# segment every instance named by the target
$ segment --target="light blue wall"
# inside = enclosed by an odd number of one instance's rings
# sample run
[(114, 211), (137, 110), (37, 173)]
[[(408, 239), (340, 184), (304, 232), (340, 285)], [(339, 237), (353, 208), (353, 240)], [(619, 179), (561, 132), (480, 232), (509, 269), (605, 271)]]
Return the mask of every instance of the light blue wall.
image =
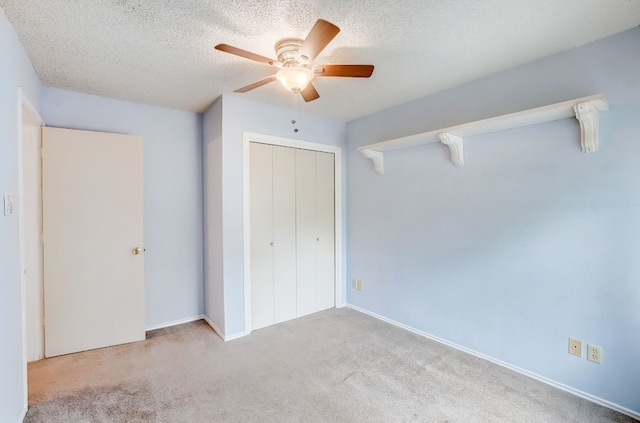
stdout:
[[(24, 401), (22, 311), (19, 235), (19, 198), (18, 99), (18, 87), (19, 85), (33, 105), (40, 110), (41, 94), (41, 83), (4, 12), (0, 8), (0, 422), (17, 422), (23, 411)], [(5, 191), (14, 195), (14, 213), (6, 218), (2, 211), (4, 202), (2, 198)]]
[[(233, 336), (244, 332), (243, 232), (243, 131), (339, 146), (344, 146), (346, 124), (342, 121), (311, 115), (298, 111), (295, 126), (290, 123), (294, 114), (293, 110), (249, 101), (238, 96), (225, 96), (221, 98), (222, 115), (222, 136), (221, 159), (216, 158), (214, 163), (209, 163), (204, 167), (214, 167), (222, 164), (222, 188), (220, 201), (222, 205), (222, 253), (224, 261), (223, 277), (224, 283), (224, 314), (225, 326), (224, 331), (227, 336)], [(208, 111), (205, 115), (205, 128), (210, 115)], [(298, 128), (299, 132), (295, 133), (293, 128)], [(298, 108), (304, 110), (304, 104)]]
[[(640, 413), (640, 260), (640, 28), (348, 123), (348, 277), (364, 280), (364, 292), (348, 291), (348, 302), (412, 327)], [(373, 172), (371, 162), (355, 151), (357, 146), (603, 92), (612, 109), (601, 115), (600, 151), (588, 155), (581, 152), (578, 120), (570, 119), (465, 139), (465, 166), (460, 168), (451, 165), (448, 148), (440, 144), (386, 153), (384, 176)], [(603, 347), (603, 363), (599, 365), (567, 354), (569, 336)]]
[(202, 159), (202, 141), (201, 116), (194, 113), (132, 103), (56, 89), (45, 88), (43, 94), (43, 118), (48, 126), (139, 135), (144, 138), (144, 191), (145, 257), (145, 302), (147, 326), (153, 326), (201, 315), (203, 311)]
[(220, 333), (224, 335), (225, 322), (224, 313), (224, 278), (223, 237), (222, 177), (223, 163), (222, 158), (222, 98), (219, 98), (207, 111), (203, 116), (203, 154), (204, 182), (203, 186), (204, 208), (204, 235), (205, 273), (204, 296), (205, 300), (204, 305), (205, 314)]

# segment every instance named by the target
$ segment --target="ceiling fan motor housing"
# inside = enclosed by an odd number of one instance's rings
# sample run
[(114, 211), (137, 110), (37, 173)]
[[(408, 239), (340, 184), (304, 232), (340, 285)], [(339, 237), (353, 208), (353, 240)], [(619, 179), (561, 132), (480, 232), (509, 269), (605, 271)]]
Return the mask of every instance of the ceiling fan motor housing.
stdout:
[(294, 67), (305, 66), (309, 64), (309, 58), (305, 56), (299, 56), (298, 51), (303, 42), (303, 40), (295, 38), (286, 38), (276, 43), (275, 48), (278, 61), (283, 64), (284, 67)]

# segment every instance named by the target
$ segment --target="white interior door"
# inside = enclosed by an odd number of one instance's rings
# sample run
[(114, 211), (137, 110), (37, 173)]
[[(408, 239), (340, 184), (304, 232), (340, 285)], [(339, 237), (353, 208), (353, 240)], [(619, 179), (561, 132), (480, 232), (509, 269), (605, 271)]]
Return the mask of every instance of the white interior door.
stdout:
[(45, 353), (48, 357), (145, 339), (143, 233), (143, 142), (142, 137), (45, 127), (43, 132), (43, 213), (44, 263)]

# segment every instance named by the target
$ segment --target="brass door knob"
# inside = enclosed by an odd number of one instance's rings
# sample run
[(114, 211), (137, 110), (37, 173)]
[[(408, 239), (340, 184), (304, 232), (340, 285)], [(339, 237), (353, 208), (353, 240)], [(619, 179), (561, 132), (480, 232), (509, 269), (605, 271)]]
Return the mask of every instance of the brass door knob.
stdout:
[(139, 247), (135, 247), (132, 251), (133, 254), (135, 255), (139, 255), (141, 252), (141, 248)]

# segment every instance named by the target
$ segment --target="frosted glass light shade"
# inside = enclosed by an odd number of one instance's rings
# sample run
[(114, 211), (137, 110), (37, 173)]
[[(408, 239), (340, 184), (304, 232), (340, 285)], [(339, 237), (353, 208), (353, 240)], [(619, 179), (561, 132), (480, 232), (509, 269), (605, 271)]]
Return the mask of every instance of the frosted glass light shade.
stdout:
[(281, 69), (277, 72), (276, 77), (282, 84), (285, 88), (291, 92), (299, 92), (305, 89), (310, 81), (314, 78), (314, 74), (311, 69), (304, 67), (289, 67)]

